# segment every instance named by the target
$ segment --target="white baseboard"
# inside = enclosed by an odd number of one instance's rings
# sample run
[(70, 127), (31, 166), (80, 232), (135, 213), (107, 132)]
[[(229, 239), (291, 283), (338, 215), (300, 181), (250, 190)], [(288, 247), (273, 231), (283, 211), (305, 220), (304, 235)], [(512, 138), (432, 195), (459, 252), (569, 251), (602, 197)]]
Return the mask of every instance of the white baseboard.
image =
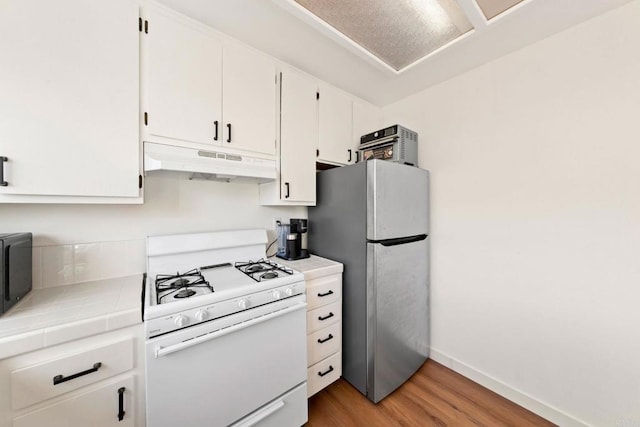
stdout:
[(524, 393), (464, 363), (459, 361), (432, 347), (430, 350), (430, 358), (435, 361), (483, 386), (517, 404), (554, 423), (562, 427), (589, 427), (590, 425), (582, 421)]

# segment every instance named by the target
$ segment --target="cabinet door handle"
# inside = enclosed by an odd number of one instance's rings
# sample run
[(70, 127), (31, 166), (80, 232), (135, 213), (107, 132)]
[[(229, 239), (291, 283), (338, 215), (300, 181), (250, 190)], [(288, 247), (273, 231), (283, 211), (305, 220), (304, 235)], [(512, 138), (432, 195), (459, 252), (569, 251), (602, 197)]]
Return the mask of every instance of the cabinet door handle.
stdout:
[(323, 317), (324, 316), (320, 316), (319, 315), (318, 320), (323, 321), (328, 319), (332, 317), (334, 317), (333, 311), (332, 313), (331, 311), (328, 315)]
[(290, 184), (287, 182), (285, 182), (286, 191), (285, 198), (289, 198), (290, 196)]
[(231, 123), (229, 123), (226, 125), (228, 130), (227, 135), (228, 133), (227, 141), (225, 142), (231, 143), (232, 137), (232, 127)]
[(8, 186), (8, 182), (4, 180), (4, 162), (8, 161), (8, 158), (3, 156), (0, 156), (0, 186)]
[(323, 377), (332, 372), (334, 369), (332, 365), (330, 365), (328, 370), (327, 370), (324, 372), (319, 371), (318, 374), (319, 376)]
[(117, 390), (119, 397), (118, 395), (119, 405), (118, 403), (119, 410), (117, 416), (118, 416), (118, 420), (121, 421), (123, 420), (126, 412), (124, 410), (124, 397), (125, 387), (122, 387)]
[(352, 160), (352, 151), (350, 148), (348, 151), (349, 156), (348, 158), (348, 162), (351, 162)]
[(333, 294), (334, 292), (331, 290), (328, 291), (324, 293), (318, 293), (317, 296), (320, 297), (325, 297)]
[(64, 382), (69, 381), (82, 376), (98, 371), (101, 366), (101, 362), (96, 362), (98, 363), (94, 363), (93, 368), (88, 369), (66, 377), (61, 374), (53, 377), (53, 386)]
[(321, 344), (326, 342), (334, 338), (335, 337), (331, 334), (329, 334), (327, 338), (322, 339), (318, 339), (317, 342)]
[(219, 134), (218, 128), (219, 124), (218, 120), (214, 121), (214, 126), (215, 132), (213, 140), (216, 141), (218, 140)]

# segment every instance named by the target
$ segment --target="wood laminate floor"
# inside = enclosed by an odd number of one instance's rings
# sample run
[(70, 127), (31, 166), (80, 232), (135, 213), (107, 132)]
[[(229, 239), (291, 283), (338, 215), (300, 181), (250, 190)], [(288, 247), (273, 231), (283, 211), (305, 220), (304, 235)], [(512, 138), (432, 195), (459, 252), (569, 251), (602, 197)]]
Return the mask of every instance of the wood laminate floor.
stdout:
[(308, 427), (332, 426), (336, 427), (359, 426), (373, 427), (402, 426), (485, 426), (489, 427), (508, 426), (526, 427), (555, 425), (483, 387), (432, 360), (428, 360), (414, 376), (397, 390), (376, 405), (370, 402), (342, 378), (310, 398)]

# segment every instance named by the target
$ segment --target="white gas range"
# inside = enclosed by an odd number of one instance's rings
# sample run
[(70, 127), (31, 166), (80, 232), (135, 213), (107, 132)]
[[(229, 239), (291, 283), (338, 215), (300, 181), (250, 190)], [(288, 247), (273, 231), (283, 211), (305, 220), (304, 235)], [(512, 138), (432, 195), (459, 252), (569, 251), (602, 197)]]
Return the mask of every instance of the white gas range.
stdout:
[(148, 265), (144, 299), (144, 311), (146, 346), (147, 422), (150, 427), (183, 425), (204, 426), (299, 426), (307, 421), (306, 384), (306, 303), (304, 277), (301, 273), (265, 259), (266, 230), (231, 231), (148, 237), (147, 256)]

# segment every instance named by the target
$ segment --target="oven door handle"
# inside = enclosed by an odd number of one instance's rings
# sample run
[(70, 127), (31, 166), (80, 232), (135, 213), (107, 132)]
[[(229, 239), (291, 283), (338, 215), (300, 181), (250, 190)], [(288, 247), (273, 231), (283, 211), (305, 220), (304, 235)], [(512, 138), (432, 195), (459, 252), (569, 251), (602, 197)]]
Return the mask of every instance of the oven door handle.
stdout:
[(155, 358), (159, 358), (188, 348), (226, 335), (252, 326), (287, 314), (299, 310), (306, 308), (307, 304), (305, 303), (299, 303), (292, 307), (287, 308), (274, 312), (234, 325), (191, 339), (181, 342), (177, 344), (165, 347), (159, 346), (155, 347)]

